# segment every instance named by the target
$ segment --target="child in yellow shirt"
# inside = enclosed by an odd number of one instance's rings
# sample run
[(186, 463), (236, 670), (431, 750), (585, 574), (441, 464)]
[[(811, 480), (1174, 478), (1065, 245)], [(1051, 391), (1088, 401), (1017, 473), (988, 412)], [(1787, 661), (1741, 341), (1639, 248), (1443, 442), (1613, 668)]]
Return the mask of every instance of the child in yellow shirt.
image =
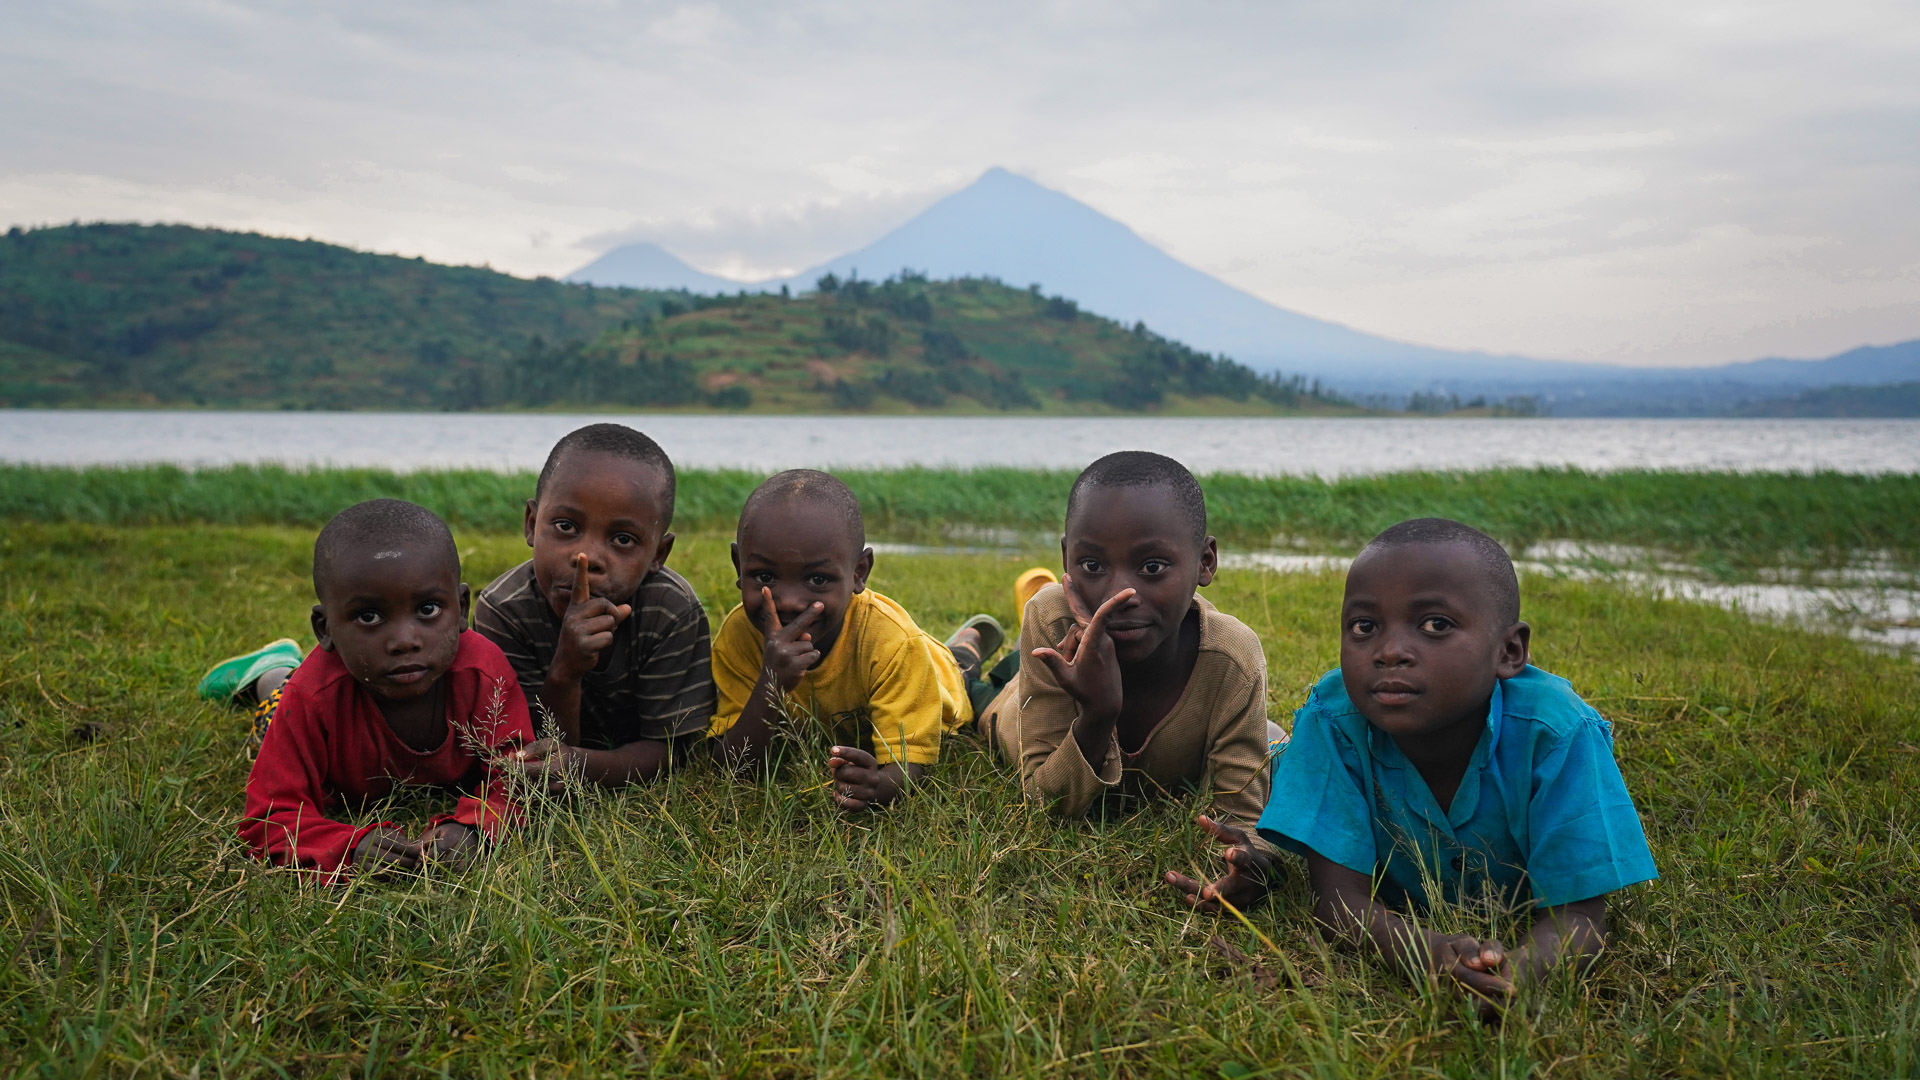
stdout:
[(728, 613), (713, 643), (713, 673), (718, 702), (709, 733), (721, 758), (742, 772), (763, 760), (775, 736), (810, 717), (836, 740), (827, 762), (833, 799), (842, 810), (857, 811), (892, 803), (938, 760), (941, 738), (972, 720), (972, 711), (958, 664), (946, 646), (922, 630), (899, 604), (865, 586), (874, 562), (856, 497), (838, 478), (815, 470), (788, 470), (767, 480), (749, 496), (742, 511), (732, 552), (743, 602)]

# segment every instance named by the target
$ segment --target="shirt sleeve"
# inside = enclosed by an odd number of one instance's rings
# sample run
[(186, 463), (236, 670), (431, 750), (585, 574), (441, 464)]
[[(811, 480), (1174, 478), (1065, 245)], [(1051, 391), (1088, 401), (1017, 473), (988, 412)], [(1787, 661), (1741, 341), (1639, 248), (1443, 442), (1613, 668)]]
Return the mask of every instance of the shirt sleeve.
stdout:
[(482, 684), (472, 719), (465, 728), (465, 744), (473, 751), (481, 776), (474, 790), (463, 792), (452, 812), (434, 817), (429, 824), (453, 821), (478, 829), (490, 841), (497, 841), (505, 831), (521, 822), (525, 810), (512, 798), (510, 774), (496, 765), (497, 760), (534, 740), (527, 700), (510, 667), (497, 659), (476, 674)]
[(1262, 836), (1279, 847), (1304, 855), (1311, 852), (1349, 869), (1372, 876), (1378, 861), (1372, 826), (1369, 776), (1357, 750), (1340, 734), (1317, 689), (1304, 706), (1296, 712), (1290, 739), (1275, 763), (1270, 796), (1257, 828)]
[(1122, 779), (1122, 755), (1116, 734), (1109, 735), (1097, 762), (1088, 762), (1071, 730), (1079, 715), (1078, 704), (1057, 682), (1050, 667), (1032, 656), (1033, 649), (1053, 646), (1064, 629), (1061, 618), (1067, 607), (1059, 585), (1048, 585), (1031, 603), (1020, 634), (1021, 667), (1014, 686), (1018, 696), (1010, 719), (1015, 722), (1022, 786), (1029, 797), (1040, 799), (1052, 814), (1064, 817), (1081, 816)]
[(1658, 877), (1641, 823), (1615, 761), (1610, 729), (1596, 714), (1582, 719), (1565, 738), (1551, 742), (1536, 756), (1528, 811), (1530, 844), (1526, 869), (1536, 905), (1555, 906), (1604, 895), (1630, 885)]
[[(1259, 669), (1254, 672), (1243, 695), (1216, 712), (1209, 735), (1208, 764), (1213, 809), (1217, 818), (1228, 825), (1253, 830), (1266, 805), (1269, 786), (1269, 771), (1264, 657)], [(1255, 843), (1265, 844), (1256, 834)]]
[(636, 679), (642, 712), (636, 729), (639, 738), (660, 741), (699, 733), (708, 728), (716, 706), (709, 626), (704, 608), (696, 600), (677, 616), (649, 653)]
[(357, 827), (328, 818), (326, 811), (336, 796), (326, 782), (325, 771), (330, 754), (325, 720), (302, 689), (289, 683), (254, 762), (245, 791), (245, 816), (238, 833), (255, 856), (276, 865), (288, 865), (316, 874), (329, 884), (340, 883), (347, 873), (352, 852), (367, 832), (392, 824), (383, 821)]
[(939, 758), (944, 712), (940, 683), (923, 634), (915, 633), (884, 643), (882, 654), (874, 658), (869, 705), (874, 757), (879, 764), (902, 763), (933, 765)]
[(715, 709), (707, 734), (715, 738), (723, 736), (737, 721), (760, 679), (764, 644), (759, 632), (753, 627), (742, 607), (736, 606), (724, 619), (712, 652), (712, 674), (715, 697)]

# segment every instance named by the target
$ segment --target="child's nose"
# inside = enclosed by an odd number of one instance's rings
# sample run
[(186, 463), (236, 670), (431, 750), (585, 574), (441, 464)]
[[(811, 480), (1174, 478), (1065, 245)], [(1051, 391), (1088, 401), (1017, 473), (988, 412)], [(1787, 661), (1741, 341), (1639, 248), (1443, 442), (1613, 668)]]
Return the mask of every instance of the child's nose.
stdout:
[(1393, 666), (1403, 666), (1413, 663), (1417, 658), (1417, 652), (1413, 646), (1413, 640), (1406, 634), (1389, 632), (1382, 635), (1381, 643), (1376, 656), (1377, 662)]

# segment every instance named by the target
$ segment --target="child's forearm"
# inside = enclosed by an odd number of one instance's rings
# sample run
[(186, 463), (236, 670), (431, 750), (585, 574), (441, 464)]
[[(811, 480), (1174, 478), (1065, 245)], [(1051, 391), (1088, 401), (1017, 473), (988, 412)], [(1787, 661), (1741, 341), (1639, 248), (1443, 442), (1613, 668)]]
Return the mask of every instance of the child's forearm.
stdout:
[(876, 796), (870, 801), (873, 806), (887, 805), (899, 798), (906, 790), (920, 781), (925, 776), (925, 767), (910, 763), (904, 766), (896, 763), (889, 763), (879, 768)]
[(719, 739), (718, 751), (723, 761), (738, 771), (744, 771), (763, 759), (780, 716), (776, 698), (779, 692), (769, 671), (763, 671), (739, 716)]
[(581, 697), (580, 679), (556, 668), (548, 672), (539, 692), (539, 699), (546, 712), (559, 727), (561, 740), (569, 746), (577, 745), (580, 738), (579, 718)]
[(1077, 742), (1084, 760), (1097, 772), (1108, 754), (1118, 719), (1118, 712), (1109, 714), (1091, 711), (1084, 702), (1076, 702), (1076, 715), (1071, 726), (1072, 736)]
[(1310, 880), (1315, 899), (1314, 916), (1325, 938), (1355, 945), (1370, 944), (1396, 967), (1415, 975), (1429, 970), (1430, 952), (1425, 934), (1406, 919), (1373, 898), (1369, 878), (1313, 853), (1308, 858)]
[(1590, 966), (1604, 947), (1608, 933), (1604, 896), (1543, 910), (1530, 929), (1525, 943), (1510, 957), (1517, 982), (1543, 979), (1559, 966), (1571, 964), (1582, 970)]
[(616, 748), (606, 749), (585, 749), (576, 751), (580, 762), (581, 777), (600, 786), (614, 787), (651, 780), (670, 769), (673, 755), (671, 743), (662, 740), (642, 739)]

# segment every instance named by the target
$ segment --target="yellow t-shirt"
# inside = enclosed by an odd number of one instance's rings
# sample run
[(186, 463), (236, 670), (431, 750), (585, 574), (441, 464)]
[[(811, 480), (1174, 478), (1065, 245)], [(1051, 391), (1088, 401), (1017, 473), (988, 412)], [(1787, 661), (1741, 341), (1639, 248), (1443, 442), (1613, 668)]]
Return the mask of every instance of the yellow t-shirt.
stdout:
[[(957, 664), (946, 646), (921, 629), (899, 604), (869, 588), (852, 596), (840, 636), (829, 653), (788, 695), (787, 717), (798, 721), (811, 714), (836, 740), (870, 749), (879, 763), (933, 764), (938, 761), (941, 737), (971, 721), (972, 711)], [(760, 678), (765, 637), (738, 605), (725, 618), (713, 644), (712, 659), (718, 711), (709, 728), (710, 737), (720, 737), (736, 722)]]

